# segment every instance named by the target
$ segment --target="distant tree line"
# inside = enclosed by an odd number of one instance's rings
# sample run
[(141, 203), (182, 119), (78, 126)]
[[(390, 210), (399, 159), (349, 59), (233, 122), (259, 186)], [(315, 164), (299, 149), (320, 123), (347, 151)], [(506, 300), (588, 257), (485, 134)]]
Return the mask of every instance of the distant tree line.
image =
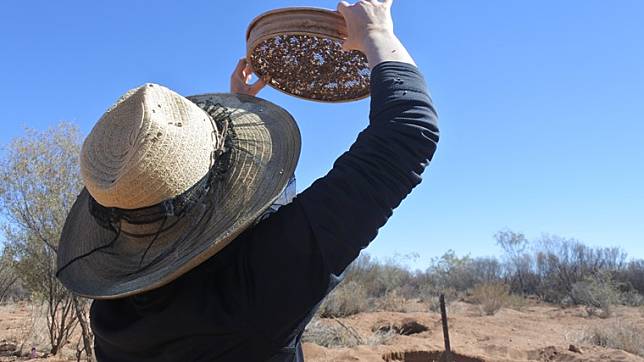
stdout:
[(638, 306), (644, 304), (644, 260), (629, 260), (625, 252), (615, 247), (592, 247), (576, 240), (547, 234), (530, 242), (523, 234), (509, 230), (502, 230), (494, 235), (497, 243), (504, 251), (501, 257), (483, 257), (457, 256), (451, 249), (440, 257), (433, 259), (425, 270), (410, 270), (405, 264), (395, 260), (378, 261), (363, 253), (345, 272), (344, 281), (322, 305), (322, 316), (343, 316), (375, 308), (379, 300), (393, 294), (409, 299), (416, 298), (430, 302), (430, 308), (436, 308), (438, 296), (443, 293), (450, 300), (481, 293), (487, 293), (491, 290), (513, 296), (530, 297), (546, 302), (564, 305), (586, 305), (588, 312), (608, 317), (612, 305), (619, 304)]

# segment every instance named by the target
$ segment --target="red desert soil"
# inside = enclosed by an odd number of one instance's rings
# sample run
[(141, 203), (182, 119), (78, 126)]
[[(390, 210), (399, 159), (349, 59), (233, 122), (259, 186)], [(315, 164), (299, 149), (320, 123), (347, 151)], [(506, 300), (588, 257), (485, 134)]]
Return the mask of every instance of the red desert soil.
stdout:
[[(499, 361), (644, 361), (644, 358), (619, 350), (591, 346), (579, 340), (589, 328), (596, 326), (607, 326), (618, 321), (627, 321), (644, 329), (644, 314), (641, 309), (622, 307), (616, 308), (614, 316), (608, 319), (588, 318), (582, 308), (563, 308), (547, 305), (529, 305), (520, 311), (504, 308), (493, 316), (481, 316), (476, 306), (459, 302), (451, 305), (449, 322), (452, 348), (457, 354), (455, 362)], [(305, 361), (310, 362), (355, 361), (438, 361), (443, 347), (443, 339), (439, 314), (422, 312), (401, 313), (389, 312), (371, 312), (336, 320), (326, 319), (321, 322), (336, 326), (341, 323), (354, 330), (367, 341), (372, 336), (374, 327), (386, 325), (399, 325), (405, 320), (411, 320), (428, 327), (427, 331), (409, 335), (397, 335), (380, 345), (361, 345), (351, 348), (326, 348), (310, 343), (304, 343)], [(24, 304), (0, 305), (0, 341), (18, 343), (27, 338), (23, 351), (28, 352), (33, 344), (41, 356), (45, 353), (47, 343), (43, 320), (36, 320), (36, 333), (28, 331), (34, 322), (32, 306)], [(75, 360), (74, 349), (78, 338), (74, 337), (59, 358), (38, 359), (44, 361), (56, 361)], [(4, 356), (0, 361), (17, 361), (16, 357)], [(577, 352), (570, 351), (570, 345), (574, 346)]]
[[(579, 341), (589, 328), (613, 324), (618, 320), (634, 323), (644, 329), (644, 314), (638, 308), (617, 307), (614, 317), (608, 319), (588, 318), (582, 308), (571, 308), (563, 309), (557, 306), (541, 305), (528, 306), (519, 311), (504, 308), (493, 316), (481, 316), (476, 306), (463, 303), (454, 303), (450, 311), (449, 324), (452, 350), (459, 354), (454, 361), (571, 361), (644, 361), (642, 357), (619, 350), (591, 346)], [(416, 313), (372, 312), (339, 319), (345, 325), (356, 330), (362, 336), (373, 335), (372, 328), (383, 323), (401, 323), (403, 319), (411, 318), (428, 327), (428, 331), (406, 336), (398, 335), (383, 345), (372, 346), (362, 345), (352, 348), (326, 348), (310, 343), (303, 345), (306, 362), (349, 361), (438, 361), (444, 346), (439, 313)], [(324, 323), (338, 323), (333, 320), (325, 320)], [(573, 352), (568, 349), (578, 350)]]

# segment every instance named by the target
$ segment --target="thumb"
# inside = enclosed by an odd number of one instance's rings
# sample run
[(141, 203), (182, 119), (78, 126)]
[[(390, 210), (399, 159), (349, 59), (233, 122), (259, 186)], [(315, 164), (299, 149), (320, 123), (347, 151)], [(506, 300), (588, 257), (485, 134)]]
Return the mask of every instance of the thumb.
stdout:
[(345, 51), (349, 51), (353, 50), (353, 47), (348, 40), (349, 39), (344, 39), (341, 43), (341, 48)]
[(341, 14), (351, 5), (346, 1), (340, 1), (337, 6), (337, 11), (341, 13)]

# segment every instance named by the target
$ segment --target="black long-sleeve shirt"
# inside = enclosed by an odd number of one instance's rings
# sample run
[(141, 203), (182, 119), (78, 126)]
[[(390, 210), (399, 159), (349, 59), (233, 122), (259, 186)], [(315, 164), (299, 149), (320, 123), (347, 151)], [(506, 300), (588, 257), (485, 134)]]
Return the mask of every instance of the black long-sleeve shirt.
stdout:
[(385, 61), (372, 70), (370, 123), (347, 152), (337, 159), (331, 171), (297, 196), (293, 201), (242, 234), (222, 251), (167, 286), (137, 296), (114, 300), (97, 300), (92, 305), (91, 316), (97, 358), (103, 361), (303, 361), (300, 340), (303, 331), (323, 297), (339, 282), (339, 275), (375, 237), (397, 206), (421, 180), (421, 174), (433, 156), (438, 140), (437, 117), (421, 74), (413, 65)]

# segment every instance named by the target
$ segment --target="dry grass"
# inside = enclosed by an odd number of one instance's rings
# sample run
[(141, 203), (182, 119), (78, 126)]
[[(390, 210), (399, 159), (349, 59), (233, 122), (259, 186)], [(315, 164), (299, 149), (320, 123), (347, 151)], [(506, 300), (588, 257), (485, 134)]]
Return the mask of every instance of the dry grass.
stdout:
[(318, 314), (321, 318), (339, 317), (343, 317), (367, 311), (368, 307), (367, 300), (367, 294), (364, 287), (360, 284), (350, 281), (339, 285), (332, 293), (328, 295), (320, 307)]
[(365, 345), (374, 346), (387, 344), (394, 338), (400, 334), (396, 331), (392, 329), (388, 330), (376, 330), (372, 334), (365, 338), (355, 329), (338, 319), (333, 318), (324, 320), (316, 319), (308, 324), (303, 335), (303, 341), (314, 343), (321, 346), (329, 348), (350, 348), (359, 345)]
[(478, 303), (482, 314), (489, 315), (494, 315), (504, 306), (509, 305), (509, 287), (502, 283), (487, 283), (485, 284), (480, 284), (472, 290), (472, 297), (474, 301)]
[(362, 339), (355, 330), (340, 323), (332, 324), (327, 321), (315, 320), (308, 324), (303, 335), (303, 342), (311, 342), (328, 348), (353, 347), (363, 343)]
[(392, 339), (399, 335), (396, 331), (392, 330), (386, 331), (375, 331), (371, 336), (366, 339), (366, 344), (370, 346), (385, 345), (391, 343)]
[(39, 352), (44, 352), (49, 350), (49, 341), (47, 333), (46, 314), (46, 309), (44, 305), (36, 303), (27, 305), (30, 310), (29, 317), (22, 320), (17, 331), (16, 339), (20, 354), (29, 351), (32, 347), (36, 347)]
[(585, 331), (581, 337), (580, 342), (603, 347), (618, 349), (644, 357), (644, 330), (639, 329), (632, 323), (616, 320), (601, 325), (597, 325)]

